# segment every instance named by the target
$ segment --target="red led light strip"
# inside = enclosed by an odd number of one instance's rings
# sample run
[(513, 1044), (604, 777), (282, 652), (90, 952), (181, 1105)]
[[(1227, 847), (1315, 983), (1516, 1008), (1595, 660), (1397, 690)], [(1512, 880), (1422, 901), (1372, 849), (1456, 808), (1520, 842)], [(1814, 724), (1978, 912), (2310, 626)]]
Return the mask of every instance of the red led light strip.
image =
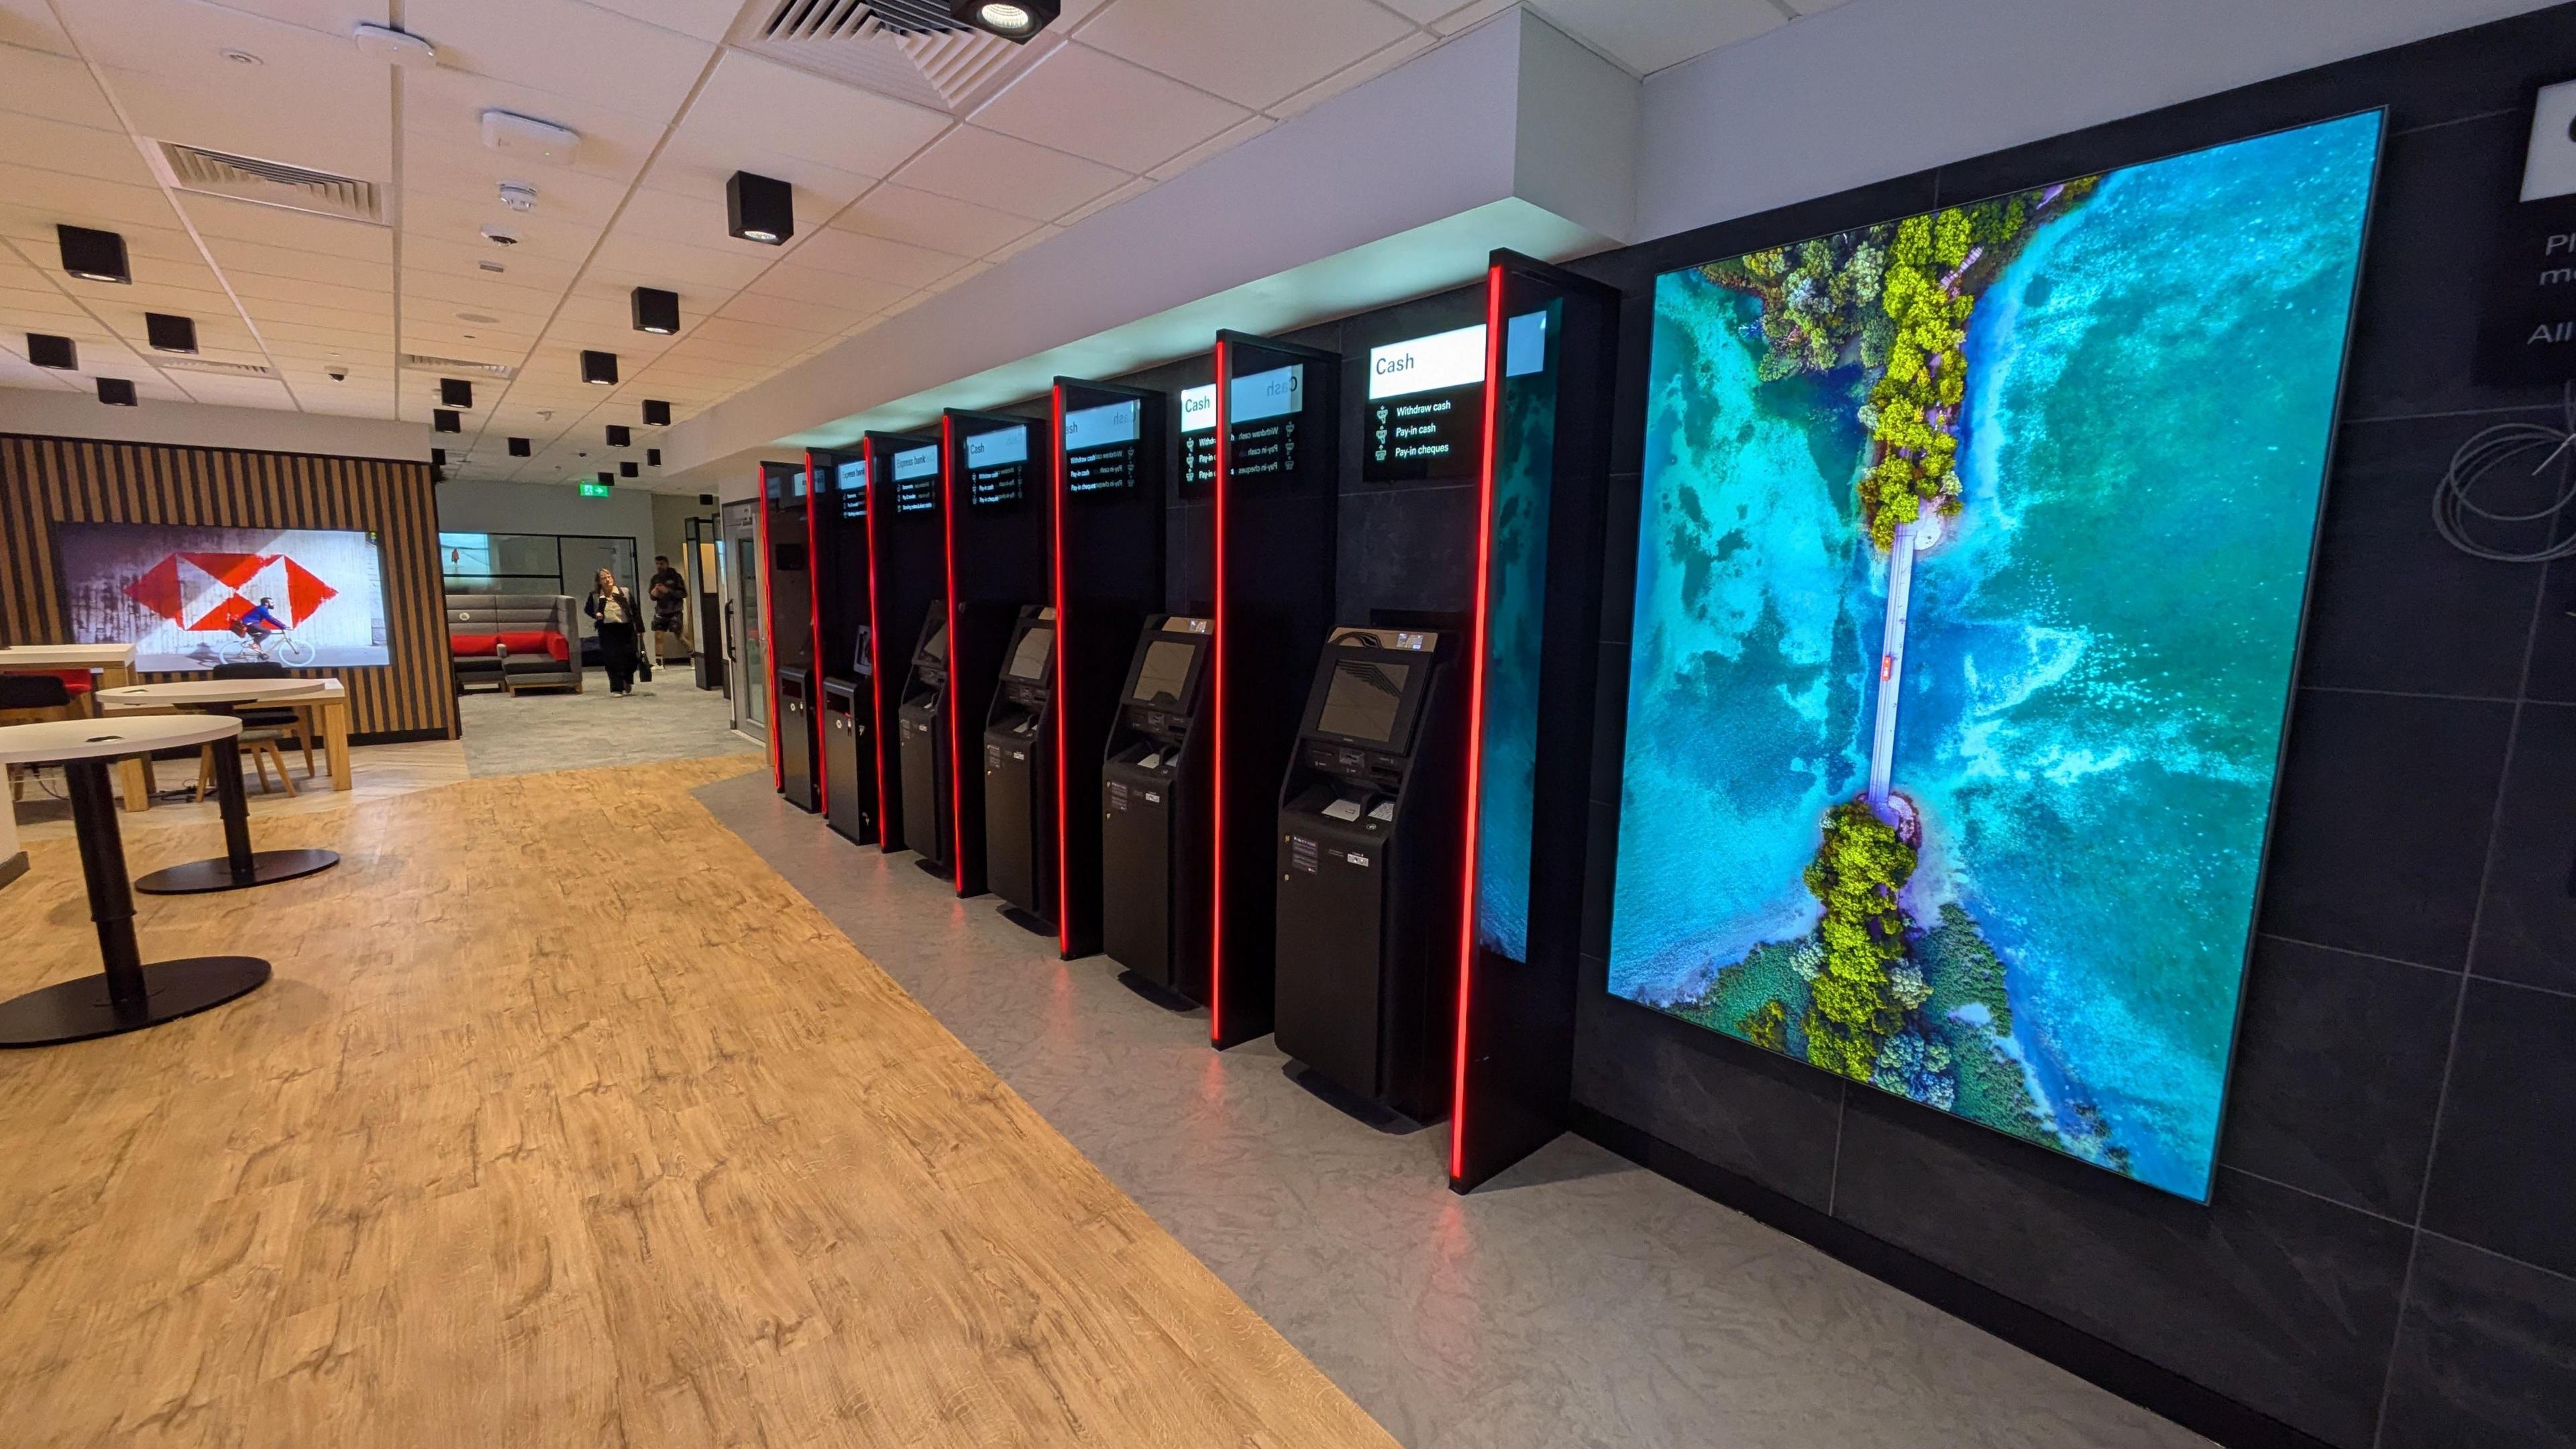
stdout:
[(1454, 1181), (1464, 1175), (1469, 1058), (1469, 1013), (1476, 956), (1475, 935), (1481, 797), (1482, 715), (1484, 704), (1492, 529), (1501, 381), (1503, 270), (1498, 266), (1489, 269), (1484, 407), (1474, 613), (1471, 637), (1469, 717), (1459, 960), (1454, 1041), (1454, 1065), (1449, 1175)]
[(1211, 873), (1210, 1037), (1213, 1044), (1222, 1045), (1224, 1016), (1223, 981), (1225, 841), (1226, 683), (1226, 592), (1229, 380), (1229, 346), (1220, 338), (1214, 349), (1215, 386), (1214, 551), (1212, 754), (1214, 867)]
[(813, 457), (810, 449), (805, 455), (808, 548), (807, 567), (809, 586), (809, 645), (807, 723), (810, 738), (809, 771), (815, 783), (820, 812), (829, 815), (829, 776), (822, 757), (819, 726), (823, 712), (820, 695), (823, 661), (820, 621), (820, 595), (822, 591), (821, 557), (817, 540), (819, 501)]
[(952, 866), (956, 891), (962, 896), (965, 890), (962, 740), (962, 723), (958, 692), (960, 643), (957, 627), (958, 600), (953, 458), (953, 420), (944, 414), (941, 421), (941, 468), (943, 524), (945, 540), (946, 592), (945, 608), (947, 624), (945, 690), (952, 761)]
[(759, 589), (763, 620), (768, 621), (772, 647), (767, 658), (767, 685), (770, 707), (768, 718), (768, 750), (773, 769), (773, 788), (783, 791), (783, 760), (780, 749), (779, 711), (774, 648), (775, 614), (769, 541), (770, 473), (766, 464), (760, 470), (756, 517), (756, 540), (760, 556)]
[(874, 746), (877, 789), (876, 823), (881, 850), (892, 848), (884, 827), (887, 816), (886, 736), (883, 707), (882, 626), (878, 610), (876, 519), (878, 510), (877, 475), (872, 440), (862, 438), (861, 455), (865, 475), (864, 514), (867, 555), (867, 594), (872, 706), (871, 735)]
[(1058, 891), (1055, 901), (1060, 955), (1070, 957), (1072, 944), (1069, 854), (1069, 814), (1070, 788), (1067, 734), (1070, 720), (1066, 638), (1067, 613), (1065, 580), (1064, 517), (1069, 484), (1064, 445), (1064, 393), (1060, 383), (1051, 392), (1054, 488), (1051, 550), (1055, 661), (1053, 702), (1057, 789), (1055, 807), (1058, 840), (1057, 857)]

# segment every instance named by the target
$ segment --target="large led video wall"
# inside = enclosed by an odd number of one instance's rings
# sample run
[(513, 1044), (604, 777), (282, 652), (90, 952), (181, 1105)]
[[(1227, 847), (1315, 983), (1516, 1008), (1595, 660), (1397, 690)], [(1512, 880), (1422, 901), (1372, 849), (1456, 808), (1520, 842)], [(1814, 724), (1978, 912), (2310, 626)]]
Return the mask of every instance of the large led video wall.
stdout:
[(1609, 986), (1615, 994), (2194, 1199), (2207, 1199), (2381, 124), (2372, 112), (1672, 272), (1657, 283)]
[(58, 522), (52, 527), (71, 638), (78, 643), (130, 643), (137, 646), (136, 669), (146, 673), (203, 671), (219, 663), (263, 660), (318, 668), (383, 666), (391, 663), (380, 551), (374, 534), (356, 531), (234, 528), (182, 525)]

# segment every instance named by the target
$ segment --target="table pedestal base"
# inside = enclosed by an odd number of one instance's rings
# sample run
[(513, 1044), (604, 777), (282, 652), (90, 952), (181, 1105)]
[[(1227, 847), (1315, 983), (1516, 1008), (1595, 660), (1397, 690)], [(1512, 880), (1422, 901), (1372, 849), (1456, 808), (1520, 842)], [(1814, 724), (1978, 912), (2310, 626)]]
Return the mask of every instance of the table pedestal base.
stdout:
[(146, 994), (140, 1009), (120, 1009), (112, 998), (109, 977), (101, 974), (59, 983), (0, 1003), (0, 1048), (34, 1047), (81, 1041), (151, 1027), (216, 1006), (246, 993), (271, 979), (270, 962), (254, 957), (212, 956), (152, 963), (141, 968)]
[(135, 879), (134, 889), (143, 894), (170, 895), (222, 892), (291, 880), (318, 873), (339, 864), (340, 857), (333, 851), (314, 849), (289, 849), (252, 852), (250, 871), (238, 871), (230, 859), (212, 859), (183, 863)]

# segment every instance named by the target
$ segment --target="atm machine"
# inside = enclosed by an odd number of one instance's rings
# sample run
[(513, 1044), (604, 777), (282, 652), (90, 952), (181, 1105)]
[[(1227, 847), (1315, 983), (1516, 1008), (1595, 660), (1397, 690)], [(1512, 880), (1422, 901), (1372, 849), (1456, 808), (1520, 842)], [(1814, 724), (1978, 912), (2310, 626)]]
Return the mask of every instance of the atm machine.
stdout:
[(819, 810), (815, 715), (819, 703), (811, 670), (799, 665), (781, 665), (776, 671), (779, 789), (789, 802), (811, 813)]
[(898, 716), (903, 844), (918, 853), (925, 868), (946, 875), (950, 840), (952, 791), (947, 730), (950, 703), (948, 634), (945, 601), (930, 604), (903, 682)]
[(854, 697), (856, 706), (868, 712), (878, 790), (878, 834), (882, 850), (889, 853), (908, 850), (913, 833), (904, 812), (902, 708), (913, 679), (912, 656), (904, 647), (922, 642), (915, 632), (926, 613), (937, 612), (945, 589), (945, 525), (941, 506), (941, 446), (936, 439), (869, 431), (861, 441), (869, 492), (864, 534), (870, 558), (865, 580), (868, 625), (855, 642), (854, 677), (863, 684)]
[(1166, 615), (1149, 619), (1134, 647), (1102, 765), (1102, 950), (1119, 965), (1157, 987), (1199, 1001), (1208, 995), (1209, 875), (1213, 846), (1208, 740), (1202, 727), (1206, 675), (1214, 624), (1209, 619)]
[(813, 717), (818, 701), (814, 663), (813, 590), (809, 499), (810, 468), (803, 464), (763, 464), (769, 625), (773, 675), (771, 686), (776, 718), (774, 767), (776, 788), (792, 803), (807, 811), (820, 810)]
[(869, 844), (878, 839), (879, 781), (873, 747), (872, 711), (859, 703), (871, 669), (865, 642), (870, 632), (871, 551), (869, 546), (870, 462), (864, 443), (858, 453), (822, 451), (809, 454), (815, 468), (812, 501), (816, 719), (817, 763), (822, 810), (833, 831), (856, 844)]
[(1442, 633), (1342, 627), (1333, 631), (1317, 668), (1295, 750), (1279, 792), (1275, 1031), (1278, 1048), (1343, 1088), (1419, 1121), (1435, 1121), (1448, 1111), (1460, 903), (1458, 888), (1465, 780), (1465, 732), (1447, 680), (1450, 644)]
[(948, 612), (943, 674), (948, 690), (951, 843), (945, 856), (958, 897), (970, 898), (988, 891), (984, 775), (974, 753), (979, 744), (979, 724), (998, 690), (1007, 647), (1024, 608), (1049, 596), (1052, 500), (1043, 486), (1052, 443), (1045, 419), (950, 409), (943, 412), (943, 482)]
[(1056, 802), (1054, 740), (1057, 723), (1054, 711), (1056, 612), (1051, 606), (1022, 607), (1008, 642), (982, 740), (982, 759), (987, 887), (1004, 902), (1003, 914), (1025, 927), (1053, 935), (1056, 886)]

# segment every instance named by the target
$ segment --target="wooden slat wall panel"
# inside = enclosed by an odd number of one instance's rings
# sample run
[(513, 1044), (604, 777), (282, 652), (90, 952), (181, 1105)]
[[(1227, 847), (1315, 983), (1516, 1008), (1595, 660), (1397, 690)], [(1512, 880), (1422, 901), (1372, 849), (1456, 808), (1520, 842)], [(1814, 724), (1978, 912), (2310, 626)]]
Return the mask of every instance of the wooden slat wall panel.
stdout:
[(362, 735), (437, 733), (452, 738), (458, 733), (437, 554), (434, 494), (428, 463), (0, 434), (0, 643), (70, 642), (54, 571), (51, 526), (56, 521), (186, 524), (220, 527), (374, 531), (381, 542), (391, 658), (390, 667), (298, 671), (341, 678), (350, 692), (353, 731)]

